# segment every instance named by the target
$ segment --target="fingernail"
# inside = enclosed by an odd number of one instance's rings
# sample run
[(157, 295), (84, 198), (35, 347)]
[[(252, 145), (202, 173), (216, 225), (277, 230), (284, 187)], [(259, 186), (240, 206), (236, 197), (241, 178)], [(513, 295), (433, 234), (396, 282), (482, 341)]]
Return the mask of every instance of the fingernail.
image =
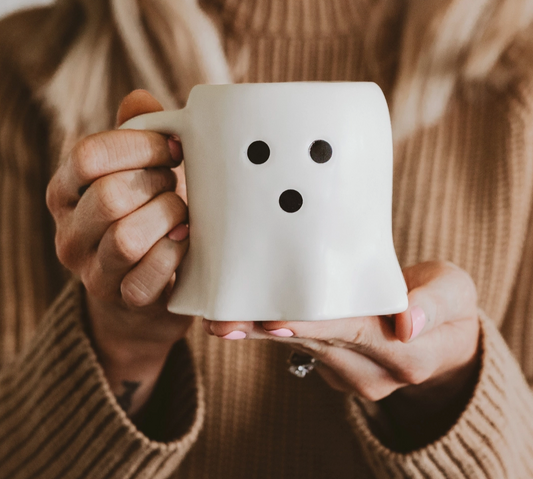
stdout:
[(246, 333), (242, 331), (234, 331), (224, 336), (222, 336), (223, 339), (236, 340), (242, 339), (246, 338)]
[(180, 223), (168, 233), (168, 236), (171, 240), (179, 242), (185, 240), (189, 235), (189, 229), (187, 225), (183, 223)]
[(183, 158), (182, 155), (182, 149), (180, 145), (177, 140), (171, 137), (167, 140), (171, 156), (174, 162), (179, 166), (180, 165)]
[(290, 337), (294, 336), (294, 334), (291, 330), (284, 328), (280, 328), (282, 329), (272, 330), (264, 330), (268, 333), (278, 337)]
[(423, 329), (425, 325), (426, 321), (426, 316), (422, 308), (416, 306), (411, 309), (412, 332), (409, 339), (410, 341), (417, 337)]

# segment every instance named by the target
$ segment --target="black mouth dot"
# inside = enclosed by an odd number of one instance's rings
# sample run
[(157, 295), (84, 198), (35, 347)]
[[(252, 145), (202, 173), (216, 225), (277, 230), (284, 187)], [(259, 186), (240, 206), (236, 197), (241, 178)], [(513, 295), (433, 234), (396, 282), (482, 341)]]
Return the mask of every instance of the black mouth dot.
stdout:
[(297, 211), (302, 207), (303, 203), (303, 197), (298, 191), (294, 190), (286, 190), (280, 195), (279, 202), (281, 208), (285, 211), (289, 213), (293, 213)]

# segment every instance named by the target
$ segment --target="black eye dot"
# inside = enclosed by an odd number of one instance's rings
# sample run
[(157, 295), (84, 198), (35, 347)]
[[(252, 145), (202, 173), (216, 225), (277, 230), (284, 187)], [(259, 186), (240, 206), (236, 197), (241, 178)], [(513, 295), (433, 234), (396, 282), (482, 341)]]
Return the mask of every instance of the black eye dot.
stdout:
[(280, 195), (279, 202), (280, 205), (283, 210), (289, 213), (293, 213), (297, 211), (302, 207), (303, 203), (303, 197), (298, 191), (294, 190), (286, 190)]
[(268, 145), (263, 141), (258, 140), (250, 144), (247, 151), (247, 155), (250, 161), (255, 164), (262, 164), (266, 162), (269, 158), (270, 154), (270, 149)]
[(325, 163), (331, 159), (332, 155), (332, 147), (327, 141), (323, 140), (314, 141), (309, 150), (311, 158), (317, 163)]

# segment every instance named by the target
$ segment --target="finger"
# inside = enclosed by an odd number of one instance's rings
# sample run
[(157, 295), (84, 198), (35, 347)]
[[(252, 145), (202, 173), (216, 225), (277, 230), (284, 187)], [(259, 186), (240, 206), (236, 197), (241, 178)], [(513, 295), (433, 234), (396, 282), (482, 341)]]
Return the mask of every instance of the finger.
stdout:
[[(320, 361), (317, 370), (320, 374), (332, 388), (345, 392), (353, 392), (372, 400), (377, 400), (389, 395), (401, 385), (392, 378), (386, 370), (370, 359), (360, 354), (332, 346), (323, 341), (297, 338), (284, 338), (295, 349), (312, 356)], [(204, 330), (209, 334), (215, 335), (225, 339), (242, 339), (246, 338), (261, 339), (272, 339), (272, 336), (267, 336), (260, 323), (248, 322), (234, 322), (212, 321), (204, 319), (203, 324)]]
[(66, 201), (75, 204), (91, 184), (97, 179), (118, 171), (154, 167), (175, 167), (180, 163), (173, 156), (167, 139), (158, 133), (147, 131), (121, 130), (119, 131), (109, 131), (89, 136), (82, 140), (74, 147), (67, 160), (66, 167), (59, 172), (57, 180), (59, 189)]
[(209, 321), (209, 329), (213, 334), (223, 338), (234, 330), (246, 331), (248, 339), (273, 339), (290, 344), (300, 343), (302, 339), (307, 339), (321, 341), (327, 344), (342, 347), (346, 347), (370, 355), (375, 354), (376, 345), (384, 342), (392, 342), (400, 344), (394, 333), (393, 323), (385, 317), (369, 317), (348, 318), (336, 320), (316, 321), (281, 321), (241, 322)]
[(397, 389), (405, 385), (391, 376), (387, 370), (371, 359), (359, 353), (345, 349), (331, 346), (319, 341), (309, 341), (299, 346), (292, 346), (310, 355), (320, 361), (317, 369), (327, 382), (331, 381), (334, 388), (341, 387), (343, 391), (354, 392), (360, 396), (372, 401), (377, 401), (389, 395)]
[(175, 241), (166, 236), (158, 241), (142, 259), (139, 264), (132, 269), (124, 278), (121, 285), (121, 291), (122, 297), (128, 305), (136, 307), (142, 307), (152, 304), (157, 301), (164, 291), (175, 271), (179, 265), (187, 250), (189, 243), (186, 237), (180, 241)]
[(171, 192), (175, 190), (177, 181), (175, 173), (171, 170), (166, 168), (152, 168), (119, 172), (96, 180), (88, 191), (83, 195), (75, 211), (74, 229), (80, 232), (77, 242), (88, 247), (96, 246), (106, 231), (112, 223), (128, 215), (141, 207), (163, 192)]
[(139, 209), (111, 225), (104, 235), (100, 244), (99, 250), (102, 260), (110, 271), (122, 271), (137, 263), (154, 245), (157, 241), (163, 237), (179, 224), (187, 222), (187, 209), (183, 202), (175, 193), (167, 192), (161, 194)]
[[(54, 176), (47, 191), (47, 204), (54, 215), (59, 214), (62, 207), (67, 206), (74, 207), (82, 194), (95, 179), (116, 171), (157, 166), (163, 166), (174, 167), (180, 164), (183, 157), (181, 144), (174, 139), (169, 139), (164, 136), (154, 132), (126, 130), (100, 133), (89, 136), (78, 142)], [(162, 110), (162, 106), (145, 91), (135, 91), (126, 97), (119, 108), (117, 119), (119, 123), (139, 114)]]
[(254, 322), (214, 321), (208, 320), (204, 318), (203, 321), (203, 326), (208, 334), (217, 336), (221, 338), (233, 340), (249, 338), (253, 337), (257, 338), (257, 334), (254, 334), (254, 329), (258, 329)]
[(127, 216), (113, 223), (105, 233), (100, 243), (96, 254), (88, 269), (82, 276), (85, 286), (93, 288), (93, 295), (98, 293), (103, 278), (107, 280), (102, 293), (111, 289), (118, 293), (122, 279), (143, 257), (157, 242), (178, 225), (187, 221), (187, 208), (181, 199), (174, 193), (167, 192), (161, 194), (139, 209)]
[[(336, 328), (331, 330), (325, 328), (313, 329), (314, 323), (289, 322), (272, 325), (268, 322), (263, 323), (263, 327), (284, 326), (289, 327), (296, 333), (291, 337), (275, 337), (277, 341), (289, 344), (293, 347), (301, 346), (319, 350), (325, 347), (333, 347), (353, 352), (366, 357), (387, 370), (392, 377), (401, 384), (416, 384), (428, 378), (440, 366), (441, 356), (435, 353), (436, 348), (440, 353), (448, 338), (438, 334), (440, 330), (433, 332), (436, 336), (427, 341), (423, 341), (412, 344), (405, 344), (396, 337), (394, 330), (394, 324), (389, 318), (381, 316), (356, 318), (357, 322), (349, 321), (342, 325), (339, 320)], [(255, 338), (257, 334), (255, 330), (250, 333), (250, 339)], [(265, 329), (263, 331), (272, 338), (274, 337)], [(335, 322), (331, 321), (323, 321), (324, 325)]]
[[(118, 127), (128, 120), (134, 117), (142, 114), (160, 111), (164, 110), (163, 106), (147, 91), (142, 89), (137, 89), (126, 96), (122, 101), (118, 110), (116, 123)], [(171, 155), (179, 164), (183, 158), (183, 152), (181, 143), (177, 137), (171, 136), (168, 140)], [(185, 199), (187, 197), (182, 194), (177, 193)], [(180, 177), (180, 184), (182, 183)]]
[[(239, 322), (209, 321), (204, 319), (204, 328), (207, 333), (226, 339), (270, 339), (289, 344), (293, 347), (309, 345), (335, 346), (339, 348), (346, 348), (359, 353), (364, 354), (378, 361), (382, 360), (387, 364), (391, 363), (395, 365), (395, 357), (399, 352), (394, 347), (406, 347), (396, 338), (391, 321), (385, 318), (373, 317), (363, 317), (338, 320), (306, 322), (301, 321), (287, 322), (278, 321), (252, 322)], [(392, 343), (392, 350), (388, 352), (383, 343)]]
[(321, 340), (333, 345), (348, 347), (369, 355), (379, 342), (398, 342), (394, 333), (393, 324), (390, 320), (384, 317), (370, 316), (349, 318), (321, 321), (292, 321), (288, 322), (278, 321), (269, 321), (262, 322), (262, 326), (267, 334), (281, 339), (302, 338)]
[[(264, 332), (276, 340), (290, 344), (311, 345), (321, 344), (347, 350), (367, 357), (371, 360), (385, 368), (401, 383), (416, 381), (428, 375), (437, 367), (435, 358), (429, 350), (432, 346), (423, 342), (413, 345), (406, 345), (397, 338), (394, 329), (394, 322), (389, 318), (384, 316), (374, 317), (373, 316), (326, 321), (306, 322), (263, 322)], [(429, 358), (420, 366), (420, 358), (426, 357), (427, 353)], [(254, 338), (255, 333), (253, 331), (249, 338)], [(294, 334), (289, 337), (287, 330)], [(280, 330), (284, 331), (283, 335), (278, 334)]]
[[(147, 91), (142, 89), (137, 89), (130, 93), (122, 100), (117, 113), (116, 125), (119, 127), (128, 120), (136, 116), (147, 113), (162, 111), (164, 110), (163, 106)], [(183, 152), (181, 143), (177, 137), (172, 136), (168, 138), (168, 144), (170, 149), (171, 155), (175, 160), (179, 164), (183, 158)]]
[[(389, 372), (370, 357), (353, 350), (344, 348), (346, 341), (332, 340), (328, 342), (317, 339), (311, 339), (294, 335), (290, 337), (272, 336), (263, 329), (263, 325), (287, 326), (291, 327), (300, 334), (300, 328), (307, 328), (307, 334), (315, 333), (311, 326), (321, 323), (330, 325), (335, 321), (309, 322), (232, 322), (210, 321), (204, 319), (203, 326), (207, 333), (228, 339), (241, 339), (245, 337), (251, 339), (273, 339), (288, 343), (295, 349), (311, 355), (320, 361), (323, 366), (317, 369), (330, 386), (338, 390), (354, 392), (361, 396), (374, 401), (384, 398), (400, 387), (406, 384), (400, 380), (393, 378)], [(404, 347), (396, 338), (389, 322), (387, 322), (388, 336), (396, 343)], [(371, 321), (376, 324), (379, 320), (386, 321), (386, 318), (367, 317), (369, 318), (355, 318)], [(326, 332), (327, 328), (323, 327), (318, 330), (329, 336)], [(340, 326), (342, 320), (335, 320)]]
[(410, 290), (408, 296), (409, 306), (406, 311), (395, 315), (396, 334), (399, 339), (404, 342), (412, 341), (417, 337), (428, 332), (444, 323), (477, 317), (477, 294), (475, 285), (471, 277), (465, 271), (449, 262), (427, 262), (404, 270), (406, 281)]

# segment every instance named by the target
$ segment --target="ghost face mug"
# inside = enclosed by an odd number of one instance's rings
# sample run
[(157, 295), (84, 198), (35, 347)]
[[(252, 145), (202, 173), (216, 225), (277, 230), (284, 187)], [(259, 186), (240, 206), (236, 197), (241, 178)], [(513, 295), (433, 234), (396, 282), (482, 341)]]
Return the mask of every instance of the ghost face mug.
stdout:
[(203, 316), (208, 319), (226, 321), (293, 320), (321, 320), (401, 312), (407, 308), (407, 290), (393, 246), (391, 221), (392, 198), (392, 143), (389, 113), (385, 99), (379, 87), (372, 83), (299, 83), (200, 85), (193, 88), (186, 107), (180, 110), (141, 115), (125, 123), (122, 128), (151, 130), (179, 136), (182, 141), (186, 170), (190, 226), (190, 247), (177, 272), (177, 278), (168, 308), (174, 313)]

